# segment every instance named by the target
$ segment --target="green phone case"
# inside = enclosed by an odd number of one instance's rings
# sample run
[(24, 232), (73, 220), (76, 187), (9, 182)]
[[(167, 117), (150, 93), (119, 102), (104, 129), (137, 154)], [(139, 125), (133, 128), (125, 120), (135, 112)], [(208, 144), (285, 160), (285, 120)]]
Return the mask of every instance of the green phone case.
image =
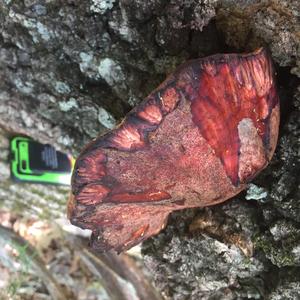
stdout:
[(11, 175), (13, 180), (26, 182), (70, 185), (72, 170), (74, 163), (74, 159), (70, 156), (54, 149), (52, 146), (39, 143), (29, 138), (23, 137), (13, 137), (10, 142), (11, 160)]

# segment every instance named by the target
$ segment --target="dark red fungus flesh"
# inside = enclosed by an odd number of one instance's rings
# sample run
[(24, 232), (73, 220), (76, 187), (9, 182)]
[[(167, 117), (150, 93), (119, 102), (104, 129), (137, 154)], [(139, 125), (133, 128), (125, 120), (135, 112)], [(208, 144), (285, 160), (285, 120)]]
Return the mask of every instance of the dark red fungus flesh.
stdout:
[(92, 230), (92, 244), (94, 248), (103, 250), (114, 249), (119, 252), (127, 249), (160, 231), (165, 226), (167, 217), (172, 211), (190, 207), (202, 207), (222, 202), (243, 190), (251, 179), (267, 165), (273, 154), (277, 140), (279, 121), (279, 103), (274, 80), (274, 72), (271, 60), (264, 49), (260, 49), (251, 54), (221, 54), (191, 61), (181, 66), (140, 104), (128, 114), (123, 122), (115, 129), (91, 142), (83, 151), (77, 160), (72, 179), (72, 193), (69, 203), (68, 211), (71, 222), (79, 227)]

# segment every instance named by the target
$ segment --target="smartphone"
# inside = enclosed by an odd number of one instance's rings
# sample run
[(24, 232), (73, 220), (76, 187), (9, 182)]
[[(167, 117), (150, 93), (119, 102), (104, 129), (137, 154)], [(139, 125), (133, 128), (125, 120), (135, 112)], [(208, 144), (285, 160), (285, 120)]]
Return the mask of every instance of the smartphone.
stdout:
[(50, 184), (57, 184), (70, 185), (72, 171), (75, 159), (71, 156), (56, 150), (54, 147), (48, 144), (42, 144), (29, 138), (17, 136), (12, 138), (10, 142), (11, 170), (11, 176), (13, 180), (20, 182), (45, 183)]

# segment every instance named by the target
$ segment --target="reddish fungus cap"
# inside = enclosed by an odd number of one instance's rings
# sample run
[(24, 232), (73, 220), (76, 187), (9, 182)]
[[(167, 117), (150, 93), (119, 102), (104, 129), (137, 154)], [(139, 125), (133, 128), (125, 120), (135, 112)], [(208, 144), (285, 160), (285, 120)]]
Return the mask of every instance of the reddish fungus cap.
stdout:
[(83, 151), (77, 160), (72, 179), (72, 193), (68, 209), (71, 222), (76, 226), (93, 230), (92, 245), (97, 249), (114, 249), (119, 252), (129, 248), (157, 233), (165, 226), (167, 217), (171, 211), (190, 207), (202, 207), (222, 202), (238, 193), (245, 188), (247, 183), (265, 167), (273, 155), (277, 140), (279, 121), (279, 103), (274, 80), (274, 73), (271, 60), (264, 49), (260, 49), (251, 54), (220, 54), (190, 61), (181, 66), (141, 103), (127, 115), (124, 121), (115, 129), (91, 142)]

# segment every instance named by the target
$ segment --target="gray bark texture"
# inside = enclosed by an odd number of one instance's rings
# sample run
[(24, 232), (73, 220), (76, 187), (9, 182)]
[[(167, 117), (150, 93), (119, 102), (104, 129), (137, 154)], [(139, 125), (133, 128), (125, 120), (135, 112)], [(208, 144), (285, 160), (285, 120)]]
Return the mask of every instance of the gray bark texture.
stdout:
[(173, 214), (166, 229), (157, 236), (145, 242), (143, 248), (145, 264), (153, 275), (154, 283), (166, 299), (300, 299), (300, 254), (299, 151), (300, 129), (300, 0), (186, 0), (94, 0), (84, 1), (0, 0), (0, 176), (0, 206), (26, 213), (51, 218), (63, 215), (68, 189), (33, 185), (18, 185), (10, 183), (7, 162), (7, 137), (14, 133), (22, 133), (43, 142), (48, 142), (75, 155), (91, 139), (113, 127), (178, 65), (186, 60), (223, 52), (248, 52), (262, 46), (268, 47), (275, 62), (281, 101), (281, 126), (279, 143), (273, 160), (268, 168), (251, 184), (246, 192), (221, 205), (204, 209), (189, 210)]

